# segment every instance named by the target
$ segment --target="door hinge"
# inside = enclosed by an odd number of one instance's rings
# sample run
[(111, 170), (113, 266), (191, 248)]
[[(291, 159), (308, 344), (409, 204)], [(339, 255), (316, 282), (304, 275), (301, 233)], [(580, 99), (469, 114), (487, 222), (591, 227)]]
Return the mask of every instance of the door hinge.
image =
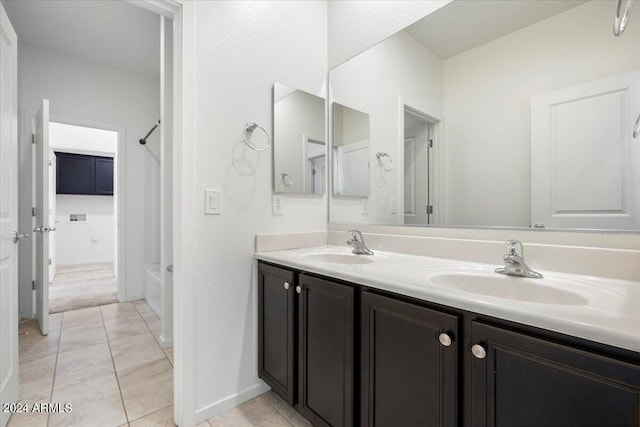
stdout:
[(428, 142), (428, 148), (433, 148), (433, 141), (431, 138)]
[(426, 214), (433, 214), (433, 206), (431, 205), (427, 205), (426, 208)]
[(36, 138), (35, 134), (32, 133), (31, 138), (31, 143), (34, 144), (36, 143)]
[(32, 207), (32, 217), (36, 217), (37, 215), (36, 207)]
[(52, 260), (53, 259), (49, 258), (48, 263), (48, 265), (52, 265)]
[(36, 290), (36, 282), (34, 279), (32, 282), (32, 290)]

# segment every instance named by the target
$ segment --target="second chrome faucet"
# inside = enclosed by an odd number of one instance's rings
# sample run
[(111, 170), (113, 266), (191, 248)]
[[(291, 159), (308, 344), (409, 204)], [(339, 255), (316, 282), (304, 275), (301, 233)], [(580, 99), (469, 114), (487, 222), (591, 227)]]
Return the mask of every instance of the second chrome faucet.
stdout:
[(505, 264), (504, 268), (496, 268), (494, 272), (502, 274), (516, 276), (531, 278), (543, 278), (543, 275), (529, 268), (525, 262), (523, 251), (523, 246), (521, 242), (517, 240), (507, 240), (505, 243), (507, 253), (503, 257)]
[(356, 254), (369, 255), (374, 255), (373, 251), (366, 247), (362, 233), (358, 230), (349, 230), (348, 233), (351, 233), (352, 237), (346, 243), (353, 247), (352, 253)]

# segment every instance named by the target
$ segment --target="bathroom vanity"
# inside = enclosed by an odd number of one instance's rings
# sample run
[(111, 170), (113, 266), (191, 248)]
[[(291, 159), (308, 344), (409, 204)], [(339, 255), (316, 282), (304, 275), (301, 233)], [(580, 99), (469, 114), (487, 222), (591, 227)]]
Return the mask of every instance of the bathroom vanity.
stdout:
[(350, 248), (329, 246), (257, 253), (259, 292), (259, 375), (280, 396), (315, 426), (640, 426), (640, 309), (640, 289), (636, 282), (547, 273), (544, 279), (514, 278), (493, 273), (494, 266), (411, 255), (378, 252), (373, 256), (350, 254)]

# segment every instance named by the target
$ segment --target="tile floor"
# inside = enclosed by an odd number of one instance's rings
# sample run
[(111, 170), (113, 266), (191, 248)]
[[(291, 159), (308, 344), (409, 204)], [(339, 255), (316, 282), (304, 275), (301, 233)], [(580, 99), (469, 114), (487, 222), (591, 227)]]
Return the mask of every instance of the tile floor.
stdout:
[[(74, 426), (109, 427), (128, 426), (132, 427), (173, 426), (173, 348), (162, 349), (159, 345), (160, 321), (143, 300), (130, 303), (118, 303), (54, 314), (50, 316), (50, 334), (42, 337), (34, 320), (20, 324), (20, 403), (72, 403), (72, 413), (15, 413), (9, 421), (8, 427)], [(269, 392), (198, 425), (198, 427), (280, 427), (307, 427), (311, 425), (274, 393)]]
[(113, 264), (103, 263), (87, 264), (63, 266), (57, 266), (55, 278), (49, 288), (49, 301), (50, 313), (56, 313), (103, 305), (117, 302), (117, 282), (113, 270)]

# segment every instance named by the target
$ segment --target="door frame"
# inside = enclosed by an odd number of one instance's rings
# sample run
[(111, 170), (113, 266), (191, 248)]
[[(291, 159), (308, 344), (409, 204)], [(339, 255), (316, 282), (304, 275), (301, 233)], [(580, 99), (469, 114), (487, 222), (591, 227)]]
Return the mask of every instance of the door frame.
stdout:
[(137, 1), (127, 0), (136, 5), (173, 20), (173, 137), (172, 141), (173, 201), (173, 291), (174, 361), (174, 419), (180, 426), (192, 426), (196, 424), (195, 367), (195, 314), (193, 310), (195, 305), (194, 288), (195, 280), (193, 269), (185, 266), (189, 259), (188, 250), (199, 234), (194, 221), (189, 221), (190, 207), (189, 203), (176, 203), (181, 200), (196, 200), (194, 168), (195, 160), (194, 145), (195, 115), (195, 2), (180, 0), (147, 0)]
[[(111, 123), (88, 119), (75, 118), (73, 117), (50, 114), (50, 122), (104, 130), (116, 132), (118, 134), (117, 151), (114, 155), (114, 166), (116, 170), (114, 188), (115, 192), (114, 196), (116, 205), (115, 225), (116, 235), (116, 257), (117, 285), (118, 301), (127, 301), (126, 258), (125, 254), (126, 242), (126, 216), (125, 193), (125, 158), (124, 154), (126, 151), (126, 129), (124, 125)], [(90, 154), (88, 150), (83, 154)]]

